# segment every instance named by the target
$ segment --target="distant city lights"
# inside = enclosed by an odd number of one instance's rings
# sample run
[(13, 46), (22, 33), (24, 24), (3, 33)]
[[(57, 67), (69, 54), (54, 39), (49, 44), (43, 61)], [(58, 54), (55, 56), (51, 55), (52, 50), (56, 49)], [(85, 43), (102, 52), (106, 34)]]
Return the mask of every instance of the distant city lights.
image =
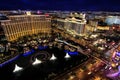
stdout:
[(27, 15), (31, 15), (31, 11), (27, 11), (26, 13)]
[(120, 18), (117, 16), (108, 16), (106, 20), (104, 21), (109, 25), (116, 24), (120, 24)]

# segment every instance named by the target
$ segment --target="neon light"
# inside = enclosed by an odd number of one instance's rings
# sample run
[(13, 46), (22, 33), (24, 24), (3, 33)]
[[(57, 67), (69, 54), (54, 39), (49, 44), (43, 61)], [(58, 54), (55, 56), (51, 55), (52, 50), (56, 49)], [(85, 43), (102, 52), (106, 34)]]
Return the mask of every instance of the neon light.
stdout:
[(112, 56), (112, 58), (115, 58), (116, 53), (115, 50)]
[(34, 53), (35, 52), (32, 48), (32, 50), (27, 52), (23, 54), (24, 57), (28, 56)]
[(120, 52), (117, 52), (116, 55), (120, 57)]
[(119, 76), (120, 72), (120, 66), (118, 66), (118, 71), (114, 73), (110, 73), (105, 76), (109, 77), (110, 77), (110, 78)]
[(65, 53), (68, 53), (68, 55), (78, 55), (79, 53), (75, 51), (76, 52), (72, 52), (68, 50), (64, 50)]
[(114, 72), (116, 73), (107, 74), (107, 77), (115, 77), (119, 75), (119, 72)]
[(120, 64), (118, 67), (118, 71), (120, 72)]
[(9, 60), (4, 62), (1, 64), (0, 63), (0, 67), (2, 67), (7, 64), (13, 62), (13, 61), (18, 59), (20, 55), (17, 56)]
[(68, 52), (69, 55), (78, 55), (78, 52)]

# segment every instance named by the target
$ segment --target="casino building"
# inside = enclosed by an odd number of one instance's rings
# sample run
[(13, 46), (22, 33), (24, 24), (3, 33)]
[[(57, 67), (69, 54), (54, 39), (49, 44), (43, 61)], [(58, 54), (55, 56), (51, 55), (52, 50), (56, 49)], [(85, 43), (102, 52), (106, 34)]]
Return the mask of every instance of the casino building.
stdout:
[(10, 15), (6, 16), (9, 18), (6, 20), (2, 20), (0, 21), (1, 23), (1, 27), (2, 27), (7, 40), (10, 41), (16, 40), (17, 38), (27, 35), (29, 35), (41, 33), (50, 34), (51, 32), (51, 17), (48, 15), (41, 14), (41, 15), (32, 14), (29, 12), (25, 13), (27, 14), (21, 15)]
[(85, 30), (85, 23), (82, 23), (81, 20), (73, 18), (69, 18), (64, 20), (63, 19), (59, 19), (57, 20), (58, 24), (59, 29), (60, 28), (63, 28), (69, 31), (75, 32), (75, 33), (79, 34), (83, 34)]
[(86, 33), (86, 27), (85, 29), (86, 23), (86, 19), (85, 18), (71, 17), (67, 17), (69, 18), (61, 19), (57, 19), (56, 22), (57, 28), (65, 30), (71, 34), (78, 35), (84, 35), (82, 34)]

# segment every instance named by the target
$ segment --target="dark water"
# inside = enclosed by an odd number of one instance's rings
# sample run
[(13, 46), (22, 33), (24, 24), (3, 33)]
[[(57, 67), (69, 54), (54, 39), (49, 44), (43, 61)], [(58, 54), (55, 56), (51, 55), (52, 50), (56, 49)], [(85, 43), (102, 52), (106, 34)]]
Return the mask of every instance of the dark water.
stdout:
[[(31, 56), (25, 57), (26, 58), (22, 57), (18, 60), (15, 62), (8, 64), (2, 68), (0, 68), (1, 69), (0, 72), (0, 80), (26, 80), (24, 79), (31, 80), (51, 80), (55, 78), (56, 76), (60, 76), (58, 75), (65, 72), (68, 70), (69, 70), (74, 67), (84, 62), (88, 59), (87, 56), (86, 56), (82, 54), (71, 56), (71, 58), (66, 59), (64, 58), (65, 54), (64, 56), (60, 54), (63, 54), (62, 51), (57, 51), (56, 49), (57, 53), (56, 51), (57, 54), (53, 54), (58, 58), (55, 60), (47, 60), (42, 62), (41, 64), (35, 65), (34, 66), (29, 63), (30, 62), (29, 58), (30, 60)], [(18, 65), (23, 67), (25, 68), (21, 71), (15, 73), (11, 72), (14, 70), (15, 64), (19, 64)], [(38, 58), (39, 60), (39, 57)]]

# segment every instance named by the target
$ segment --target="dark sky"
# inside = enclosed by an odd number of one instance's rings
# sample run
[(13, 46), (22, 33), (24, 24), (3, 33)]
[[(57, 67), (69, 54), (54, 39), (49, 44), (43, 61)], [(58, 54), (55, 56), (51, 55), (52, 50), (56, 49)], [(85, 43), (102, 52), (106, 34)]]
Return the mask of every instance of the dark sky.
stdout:
[(79, 11), (83, 10), (87, 10), (100, 11), (120, 11), (120, 1), (118, 0), (0, 0), (0, 9), (3, 10), (7, 10), (11, 9), (11, 10), (16, 9), (20, 9), (35, 10), (81, 10)]

